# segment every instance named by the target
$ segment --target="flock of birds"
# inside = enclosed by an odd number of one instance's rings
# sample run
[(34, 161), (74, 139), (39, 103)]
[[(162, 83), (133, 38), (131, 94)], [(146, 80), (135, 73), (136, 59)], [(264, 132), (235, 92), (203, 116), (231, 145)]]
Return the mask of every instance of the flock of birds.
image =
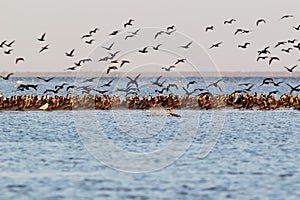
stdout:
[[(155, 80), (151, 82), (151, 85), (156, 86), (155, 93), (162, 94), (173, 93), (171, 89), (181, 89), (185, 92), (185, 96), (189, 97), (195, 95), (201, 96), (206, 95), (212, 96), (210, 89), (212, 87), (218, 89), (222, 94), (223, 90), (220, 83), (225, 79), (221, 79), (209, 84), (203, 88), (196, 88), (190, 89), (190, 86), (199, 84), (195, 80), (187, 82), (184, 86), (173, 83), (166, 84), (166, 80), (162, 80), (163, 76), (159, 76)], [(93, 92), (104, 95), (111, 91), (110, 87), (114, 79), (110, 79), (107, 83), (103, 83), (100, 87), (106, 89), (96, 89), (89, 85), (77, 86), (79, 85), (69, 85), (68, 83), (64, 83), (54, 86), (54, 88), (46, 89), (42, 94), (54, 94), (56, 95), (64, 89), (67, 94), (67, 98), (71, 94), (70, 90), (75, 89), (83, 94), (89, 95)], [(276, 61), (280, 61), (280, 58), (272, 55), (271, 50), (282, 47), (281, 51), (287, 54), (296, 49), (300, 50), (300, 40), (298, 43), (298, 39), (290, 39), (286, 41), (280, 41), (272, 47), (271, 46), (267, 46), (262, 49), (257, 51), (257, 62), (268, 59), (269, 66)], [(107, 64), (106, 74), (109, 74), (113, 71), (118, 70), (131, 63), (129, 59), (118, 59), (117, 57), (121, 50), (113, 51), (116, 42), (112, 42), (109, 46), (100, 46), (107, 52), (107, 56), (101, 58), (96, 62), (106, 62)], [(140, 73), (135, 77), (131, 77), (127, 76), (128, 81), (125, 88), (116, 88), (116, 92), (124, 92), (125, 96), (133, 96), (138, 95), (140, 90), (138, 80), (141, 75)], [(92, 45), (96, 41), (94, 36), (101, 29), (97, 28), (94, 28), (80, 38), (82, 39), (86, 45)], [(153, 38), (156, 40), (163, 35), (169, 36), (176, 32), (176, 27), (173, 24), (165, 29), (153, 34)], [(17, 40), (9, 41), (5, 40), (0, 43), (0, 48), (4, 49), (4, 54), (11, 55), (13, 51), (13, 46)], [(46, 53), (50, 46), (46, 41), (47, 33), (43, 33), (36, 41), (42, 44), (38, 53)], [(86, 63), (94, 61), (90, 58), (85, 58), (74, 62), (74, 66), (69, 67), (64, 69), (64, 71), (75, 71)], [(244, 87), (244, 88), (233, 91), (232, 94), (241, 93), (250, 93), (256, 84), (250, 83), (242, 83), (237, 86)], [(164, 44), (160, 43), (155, 45), (143, 47), (137, 51), (141, 54), (146, 54), (150, 52), (150, 50), (159, 51)], [(131, 19), (124, 24), (122, 29), (114, 30), (108, 34), (111, 37), (115, 36), (125, 31), (127, 27), (132, 27), (135, 20)], [(26, 84), (22, 83), (17, 86), (16, 91), (38, 90), (39, 84)], [(178, 58), (173, 65), (161, 67), (164, 72), (169, 72), (175, 69), (178, 65), (186, 62), (187, 58)], [(272, 78), (265, 78), (259, 86), (266, 85), (273, 85), (275, 88), (285, 83), (281, 82), (277, 82)], [(128, 31), (123, 40), (128, 40), (137, 37), (142, 29), (140, 28), (135, 31)], [(300, 92), (300, 85), (294, 86), (288, 83), (284, 84), (289, 87), (291, 96), (295, 92)], [(243, 29), (239, 28), (234, 31), (233, 35), (248, 34), (254, 31), (247, 29)], [(76, 50), (74, 48), (64, 53), (67, 58), (74, 58)], [(193, 41), (181, 45), (177, 47), (187, 50), (193, 47)], [(214, 49), (222, 47), (223, 42), (219, 42), (211, 45), (207, 49)], [(293, 73), (298, 66), (298, 64), (290, 67), (284, 66), (288, 73)], [(0, 76), (3, 80), (8, 81), (15, 73), (8, 73), (8, 74)], [(224, 21), (224, 25), (229, 26), (238, 21), (235, 19), (232, 19)], [(40, 77), (36, 78), (48, 83), (57, 77), (50, 77), (46, 78)], [(238, 45), (238, 48), (246, 49), (251, 45), (250, 41), (243, 44)], [(267, 23), (265, 19), (260, 19), (255, 22), (257, 27)], [(21, 62), (25, 62), (25, 58), (21, 57), (17, 57), (15, 60), (15, 64), (19, 64)], [(82, 83), (90, 83), (97, 79), (97, 77), (85, 79)], [(205, 32), (210, 32), (215, 30), (215, 26), (209, 26), (205, 28)], [(285, 15), (279, 20), (285, 20), (295, 17), (292, 15)], [(278, 94), (280, 90), (276, 90), (269, 92), (269, 95)], [(300, 31), (300, 25), (292, 27), (297, 31)]]

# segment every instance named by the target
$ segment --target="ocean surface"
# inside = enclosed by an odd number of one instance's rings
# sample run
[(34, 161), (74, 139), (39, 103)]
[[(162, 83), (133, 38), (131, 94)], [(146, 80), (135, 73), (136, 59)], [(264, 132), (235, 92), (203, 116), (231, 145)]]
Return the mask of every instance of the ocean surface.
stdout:
[[(0, 199), (300, 199), (300, 123), (300, 112), (295, 110), (259, 111), (225, 110), (216, 111), (176, 110), (183, 117), (177, 118), (162, 114), (158, 111), (113, 110), (107, 111), (61, 111), (47, 112), (39, 111), (17, 112), (0, 111)], [(64, 81), (70, 84), (74, 81), (68, 78), (58, 78), (46, 84), (35, 78), (13, 78), (9, 81), (1, 81), (1, 95), (6, 96), (20, 94), (36, 94), (35, 91), (13, 91), (18, 82), (40, 84), (38, 91), (41, 95), (45, 88), (50, 89)], [(239, 88), (238, 83), (250, 82), (257, 84), (253, 91), (266, 93), (275, 89), (289, 93), (289, 88), (283, 83), (278, 89), (270, 85), (258, 87), (263, 78), (224, 78), (224, 89), (228, 93)], [(295, 85), (300, 84), (296, 78), (275, 78), (275, 81), (281, 81)], [(154, 92), (147, 83), (156, 79), (140, 79), (140, 85)], [(197, 80), (199, 87), (205, 87), (203, 80)], [(126, 77), (120, 83), (120, 87), (126, 86)], [(181, 79), (177, 84), (185, 85), (187, 81)], [(146, 90), (141, 89), (142, 95), (147, 95)], [(99, 82), (105, 83), (109, 78)], [(169, 83), (176, 81), (170, 78)], [(188, 78), (189, 82), (196, 78)]]

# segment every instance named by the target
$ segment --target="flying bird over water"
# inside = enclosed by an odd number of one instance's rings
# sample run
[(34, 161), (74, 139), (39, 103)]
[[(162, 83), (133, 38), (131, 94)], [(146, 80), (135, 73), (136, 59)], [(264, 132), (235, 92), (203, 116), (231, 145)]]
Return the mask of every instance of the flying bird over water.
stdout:
[(89, 78), (83, 81), (82, 83), (92, 82), (96, 79), (98, 78), (96, 77), (91, 77), (93, 78)]
[(112, 66), (108, 67), (108, 68), (106, 72), (108, 75), (111, 70), (115, 70), (119, 69), (115, 66)]
[(235, 19), (232, 19), (224, 21), (225, 26), (227, 24), (232, 24), (232, 23), (237, 21)]
[(69, 57), (74, 57), (74, 53), (75, 49), (73, 49), (69, 52), (65, 52), (66, 56)]
[(281, 60), (277, 57), (270, 57), (269, 64), (270, 65), (271, 65), (273, 61), (279, 61)]
[(298, 89), (300, 86), (300, 85), (294, 87), (289, 84), (285, 84), (288, 85), (291, 89), (290, 94), (291, 94), (295, 91), (296, 92), (300, 92), (300, 89)]
[(173, 65), (171, 66), (167, 67), (169, 68), (165, 67), (160, 68), (163, 69), (166, 71), (170, 71), (173, 67), (174, 68), (176, 67)]
[(17, 64), (22, 61), (23, 61), (24, 63), (25, 59), (21, 57), (17, 58), (16, 57), (15, 63)]
[(10, 73), (5, 76), (0, 75), (0, 77), (4, 80), (9, 80), (10, 76), (11, 76), (15, 73)]
[(69, 67), (63, 71), (75, 71), (76, 70), (78, 66), (72, 66), (74, 67)]
[(38, 41), (43, 42), (45, 41), (46, 33), (44, 33), (41, 37), (37, 39)]
[(43, 53), (41, 52), (48, 50), (49, 48), (48, 49), (49, 45), (44, 45), (46, 46), (43, 46), (39, 52), (39, 53)]
[(259, 26), (260, 23), (265, 23), (267, 22), (263, 19), (259, 19), (258, 21), (257, 19), (256, 26)]
[(161, 76), (159, 76), (159, 78), (158, 76), (154, 82), (152, 82), (152, 85), (157, 85), (159, 87), (163, 87), (163, 84), (167, 81), (165, 80), (161, 82), (158, 81), (163, 77)]
[(40, 77), (36, 77), (39, 79), (45, 81), (43, 82), (48, 82), (54, 79), (56, 77), (52, 77), (47, 79)]
[(128, 26), (132, 26), (132, 22), (135, 20), (131, 19), (126, 23), (124, 24), (124, 28), (126, 28)]
[(85, 58), (80, 60), (79, 61), (74, 63), (77, 67), (78, 67), (87, 62), (91, 62), (93, 60), (89, 58)]
[(208, 85), (207, 88), (212, 86), (218, 88), (222, 93), (222, 90), (220, 86), (219, 87), (219, 82), (223, 81), (223, 79), (220, 79), (215, 82)]
[(298, 68), (298, 65), (294, 65), (293, 67), (289, 68), (285, 66), (284, 67), (288, 72), (292, 73), (297, 66)]
[(275, 82), (273, 80), (272, 78), (265, 78), (262, 83), (259, 87), (263, 85), (267, 85)]
[(112, 82), (114, 81), (112, 80), (110, 80), (110, 81), (102, 85), (101, 87), (110, 87)]
[(195, 81), (191, 81), (187, 84), (187, 88), (189, 88), (190, 85), (197, 84), (197, 82)]
[(219, 48), (222, 43), (223, 42), (218, 42), (220, 43), (212, 44), (212, 46), (208, 49)]
[(186, 49), (190, 48), (191, 44), (192, 46), (192, 41), (190, 42), (185, 45), (180, 46), (181, 48)]
[(138, 81), (137, 83), (138, 78), (142, 75), (140, 74), (139, 74), (134, 78), (132, 78), (128, 76), (127, 77), (129, 80), (128, 84), (127, 82), (127, 87), (129, 87), (129, 86), (134, 84), (134, 86), (135, 84), (138, 89)]
[(26, 84), (22, 84), (17, 87), (17, 91), (24, 91), (25, 89), (28, 90), (31, 88), (35, 90), (36, 92), (37, 90), (38, 85), (29, 84), (25, 85)]

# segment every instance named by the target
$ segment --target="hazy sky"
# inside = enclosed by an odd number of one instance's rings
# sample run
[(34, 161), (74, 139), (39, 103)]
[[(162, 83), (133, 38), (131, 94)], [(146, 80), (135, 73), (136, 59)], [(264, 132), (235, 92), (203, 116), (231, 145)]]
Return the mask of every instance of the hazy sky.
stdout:
[[(21, 1), (13, 0), (7, 1), (1, 0), (0, 25), (1, 23), (0, 42), (5, 40), (11, 41), (16, 39), (11, 56), (3, 53), (4, 49), (0, 49), (0, 71), (62, 71), (66, 68), (72, 66), (74, 62), (81, 58), (87, 57), (94, 48), (108, 38), (108, 34), (113, 30), (122, 29), (124, 23), (131, 18), (135, 19), (133, 29), (148, 27), (159, 27), (164, 28), (170, 25), (175, 25), (177, 30), (201, 45), (209, 55), (220, 71), (284, 71), (283, 66), (291, 66), (297, 64), (300, 57), (300, 51), (295, 50), (290, 54), (282, 53), (281, 48), (273, 50), (276, 41), (298, 38), (300, 42), (300, 31), (295, 31), (292, 27), (300, 25), (300, 15), (298, 11), (300, 4), (299, 0), (282, 1), (266, 0), (254, 0), (250, 1), (232, 0), (223, 1), (217, 0), (204, 1), (200, 0), (179, 1), (175, 0), (153, 0), (149, 1), (135, 0), (112, 1), (92, 0), (79, 1), (69, 0), (31, 0)], [(281, 61), (268, 66), (267, 61), (256, 63), (257, 51), (270, 44), (272, 55), (281, 57)], [(99, 27), (100, 31), (95, 36), (96, 42), (91, 46), (86, 45), (80, 37), (95, 27)], [(251, 34), (234, 36), (234, 32), (238, 28), (254, 30)], [(207, 50), (210, 45), (219, 41), (223, 42), (220, 49)], [(67, 58), (63, 53), (75, 48), (75, 59)], [(234, 17), (238, 21), (230, 26), (223, 25), (223, 21)], [(47, 33), (46, 43), (39, 43), (36, 39), (45, 32)], [(252, 42), (247, 50), (241, 50), (236, 46), (247, 42)], [(260, 18), (266, 19), (267, 23), (256, 28), (255, 21)], [(49, 51), (42, 54), (37, 53), (44, 44), (49, 44)], [(205, 26), (214, 25), (216, 30), (208, 33), (205, 32)], [(14, 64), (16, 57), (25, 57), (25, 63)], [(279, 20), (285, 14), (295, 15), (293, 19)], [(207, 64), (204, 58), (203, 65)]]

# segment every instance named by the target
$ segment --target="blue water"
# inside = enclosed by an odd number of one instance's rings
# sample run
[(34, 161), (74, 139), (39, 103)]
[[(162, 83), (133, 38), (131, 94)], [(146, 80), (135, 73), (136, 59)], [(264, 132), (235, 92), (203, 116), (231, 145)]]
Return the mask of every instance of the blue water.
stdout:
[[(83, 141), (84, 133), (80, 132), (77, 126), (80, 120), (85, 121), (79, 111), (35, 112), (0, 112), (0, 199), (300, 199), (300, 137), (299, 133), (300, 127), (300, 112), (293, 110), (267, 111), (241, 111), (237, 110), (209, 111), (176, 111), (183, 117), (177, 118), (164, 115), (153, 115), (149, 112), (141, 111), (120, 111), (88, 111), (88, 115), (97, 117), (99, 127), (114, 146), (132, 152), (154, 152), (162, 149), (173, 141), (178, 133), (183, 135), (188, 134), (192, 130), (196, 130), (189, 145), (177, 159), (170, 160), (169, 164), (148, 172), (134, 173), (124, 172), (127, 166), (132, 165), (123, 157), (113, 154), (118, 160), (118, 167), (113, 167), (88, 151), (89, 145)], [(200, 157), (201, 151), (210, 133), (210, 125), (214, 126), (214, 121), (217, 117), (226, 121), (220, 125), (221, 131), (214, 137), (216, 143), (207, 156)], [(85, 124), (91, 128), (95, 124)], [(143, 164), (152, 163), (146, 160)]]

